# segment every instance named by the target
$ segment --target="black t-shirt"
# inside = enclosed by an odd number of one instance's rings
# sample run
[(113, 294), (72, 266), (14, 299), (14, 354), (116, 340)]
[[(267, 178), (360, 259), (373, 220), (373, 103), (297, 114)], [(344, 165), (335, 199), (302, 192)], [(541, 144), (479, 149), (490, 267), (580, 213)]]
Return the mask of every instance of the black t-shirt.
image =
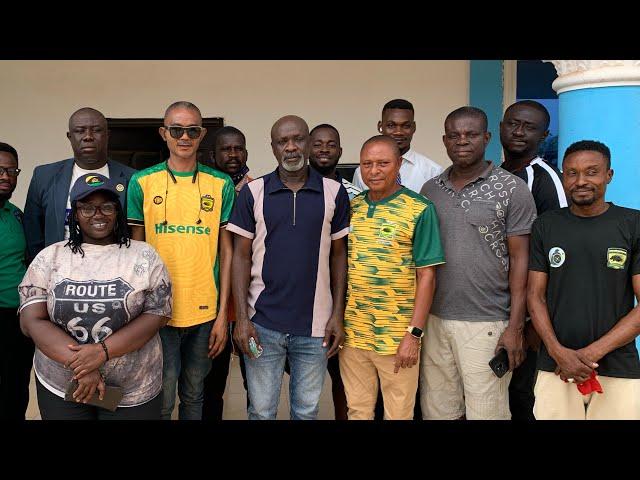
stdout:
[[(534, 222), (531, 235), (530, 270), (548, 273), (547, 305), (554, 330), (559, 342), (567, 348), (576, 349), (584, 348), (606, 334), (624, 316), (634, 308), (634, 295), (631, 276), (640, 274), (640, 211), (616, 206), (611, 203), (609, 209), (598, 217), (578, 217), (565, 208), (546, 212)], [(624, 378), (640, 378), (640, 363), (634, 339), (629, 343), (611, 352), (598, 361), (598, 375)], [(556, 364), (542, 344), (538, 362), (538, 370), (555, 371)]]

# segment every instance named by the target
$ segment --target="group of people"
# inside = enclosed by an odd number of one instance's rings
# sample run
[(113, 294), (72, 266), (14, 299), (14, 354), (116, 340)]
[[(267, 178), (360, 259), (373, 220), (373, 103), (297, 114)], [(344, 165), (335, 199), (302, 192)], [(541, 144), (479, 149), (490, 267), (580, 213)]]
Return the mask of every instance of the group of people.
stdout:
[[(520, 101), (507, 108), (499, 127), (505, 162), (499, 166), (484, 158), (491, 137), (485, 112), (469, 105), (452, 111), (444, 120), (443, 142), (452, 165), (446, 169), (410, 148), (416, 128), (412, 103), (399, 98), (384, 104), (376, 135), (363, 142), (352, 184), (336, 170), (342, 153), (339, 131), (329, 123), (310, 128), (301, 117), (286, 115), (271, 126), (271, 146), (278, 168), (257, 179), (250, 178), (245, 135), (230, 125), (216, 130), (211, 167), (197, 162), (197, 149), (206, 133), (198, 107), (184, 100), (168, 106), (159, 133), (169, 149), (169, 159), (139, 172), (107, 158), (108, 122), (99, 111), (84, 107), (70, 117), (68, 134), (74, 157), (34, 169), (23, 214), (9, 200), (19, 178), (18, 153), (8, 144), (0, 143), (0, 230), (5, 247), (0, 253), (1, 413), (5, 418), (25, 418), (31, 365), (35, 370), (38, 404), (43, 419), (170, 419), (179, 396), (179, 419), (221, 419), (231, 353), (239, 353), (249, 419), (275, 419), (284, 373), (290, 374), (290, 419), (316, 419), (326, 372), (330, 373), (336, 419), (640, 419), (640, 364), (634, 338), (640, 333), (640, 312), (633, 301), (640, 296), (640, 212), (605, 202), (606, 187), (613, 177), (610, 150), (600, 141), (577, 141), (564, 152), (561, 173), (537, 154), (549, 131), (549, 112), (536, 101)], [(114, 387), (119, 391), (117, 408), (103, 408)], [(491, 367), (504, 352), (507, 374)]]

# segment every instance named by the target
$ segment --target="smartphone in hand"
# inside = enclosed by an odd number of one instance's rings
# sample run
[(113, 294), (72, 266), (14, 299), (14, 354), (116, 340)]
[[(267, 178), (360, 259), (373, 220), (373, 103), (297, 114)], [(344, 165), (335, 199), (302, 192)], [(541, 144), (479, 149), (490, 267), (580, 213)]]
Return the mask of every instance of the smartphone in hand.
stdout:
[(509, 363), (508, 354), (506, 349), (500, 349), (496, 355), (489, 361), (489, 365), (495, 375), (499, 378), (503, 377), (509, 370)]
[[(91, 399), (86, 403), (89, 405), (100, 407), (114, 412), (123, 396), (123, 388), (111, 386), (106, 386), (103, 400), (99, 400), (99, 393), (97, 389)], [(72, 402), (77, 402), (73, 397), (73, 393), (78, 389), (78, 381), (72, 381), (69, 385), (66, 392), (64, 400)]]

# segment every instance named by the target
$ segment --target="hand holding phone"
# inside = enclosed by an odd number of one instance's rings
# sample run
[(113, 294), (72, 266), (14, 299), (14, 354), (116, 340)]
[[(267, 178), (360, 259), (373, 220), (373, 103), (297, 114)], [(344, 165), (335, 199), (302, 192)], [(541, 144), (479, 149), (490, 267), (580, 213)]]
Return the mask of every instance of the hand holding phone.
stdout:
[[(99, 398), (99, 392), (96, 390), (91, 399), (87, 401), (87, 405), (97, 406), (114, 412), (123, 396), (123, 388), (111, 386), (106, 386), (104, 397), (101, 401)], [(74, 379), (69, 385), (66, 392), (64, 400), (72, 402), (77, 402), (73, 397), (73, 394), (78, 387), (78, 381)]]
[(503, 377), (509, 370), (509, 363), (508, 354), (506, 349), (500, 349), (496, 355), (489, 361), (489, 365), (495, 375), (499, 378)]
[(249, 340), (249, 348), (254, 358), (258, 358), (263, 353), (263, 349), (261, 345), (257, 345), (257, 344), (254, 337), (250, 337)]

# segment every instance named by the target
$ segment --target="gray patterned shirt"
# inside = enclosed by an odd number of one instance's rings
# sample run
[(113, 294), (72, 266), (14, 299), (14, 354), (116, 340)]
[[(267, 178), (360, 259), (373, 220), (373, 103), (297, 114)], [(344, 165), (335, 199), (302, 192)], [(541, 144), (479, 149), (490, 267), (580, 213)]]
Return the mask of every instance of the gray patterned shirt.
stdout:
[(506, 237), (529, 234), (536, 215), (536, 207), (533, 198), (524, 181), (507, 171), (488, 162), (487, 167), (476, 179), (456, 193), (449, 179), (450, 167), (441, 174), (425, 183), (420, 193), (428, 198), (434, 203), (440, 222), (440, 231), (447, 263), (437, 268), (436, 287), (431, 313), (446, 320), (481, 321), (503, 321), (509, 319), (510, 306), (509, 275), (509, 254)]

